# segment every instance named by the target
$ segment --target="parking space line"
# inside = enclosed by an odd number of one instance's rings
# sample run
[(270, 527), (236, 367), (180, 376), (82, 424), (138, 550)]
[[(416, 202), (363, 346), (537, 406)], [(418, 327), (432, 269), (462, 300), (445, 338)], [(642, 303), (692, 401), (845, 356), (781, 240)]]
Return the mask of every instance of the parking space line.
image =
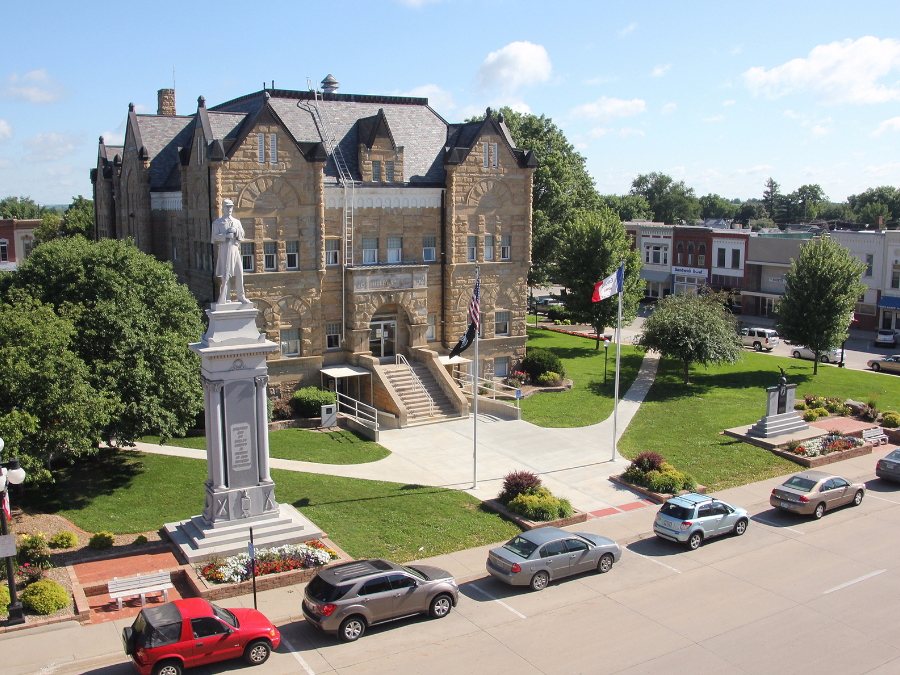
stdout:
[(480, 593), (487, 597), (492, 601), (494, 601), (518, 616), (523, 619), (526, 619), (527, 617), (510, 606), (483, 589), (474, 584), (470, 584), (470, 587), (476, 590)]
[(790, 531), (795, 532), (802, 535), (804, 532), (788, 527), (777, 524), (758, 517), (759, 516), (751, 516), (751, 519), (755, 521), (775, 528), (782, 529)]
[(296, 650), (290, 642), (282, 635), (282, 643), (284, 643), (292, 655), (306, 672), (309, 675), (315, 675), (314, 671), (311, 668), (305, 660), (298, 654)]
[(633, 554), (655, 563), (673, 571), (674, 572), (679, 574), (682, 572), (674, 568), (651, 557), (643, 555), (631, 550), (626, 547), (624, 550), (626, 550)]
[(891, 500), (881, 497), (876, 496), (871, 494), (871, 492), (867, 492), (866, 495), (868, 497), (882, 501), (884, 501), (895, 504), (900, 504), (900, 502), (895, 501)]
[(835, 587), (831, 589), (824, 591), (823, 594), (829, 594), (836, 591), (840, 590), (852, 585), (868, 579), (881, 574), (887, 571), (886, 569), (880, 569), (882, 570), (877, 570), (868, 574)]

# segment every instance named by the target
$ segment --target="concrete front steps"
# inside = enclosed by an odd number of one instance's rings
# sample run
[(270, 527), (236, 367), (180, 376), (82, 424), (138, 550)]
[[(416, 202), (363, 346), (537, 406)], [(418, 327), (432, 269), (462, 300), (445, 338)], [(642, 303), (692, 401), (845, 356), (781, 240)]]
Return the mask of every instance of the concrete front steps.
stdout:
[[(391, 365), (383, 368), (392, 386), (408, 411), (407, 425), (411, 426), (458, 418), (459, 414), (456, 408), (446, 395), (427, 367), (423, 364), (411, 363), (410, 366), (427, 392), (428, 396), (419, 388), (415, 385), (412, 375), (405, 365)], [(433, 400), (433, 415), (429, 404), (428, 395)]]

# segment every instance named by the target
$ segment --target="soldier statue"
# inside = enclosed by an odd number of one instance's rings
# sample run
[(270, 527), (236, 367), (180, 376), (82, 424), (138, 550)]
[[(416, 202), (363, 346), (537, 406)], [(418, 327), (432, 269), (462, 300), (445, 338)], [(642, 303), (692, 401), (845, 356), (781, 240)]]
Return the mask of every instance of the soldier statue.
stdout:
[(229, 284), (229, 279), (234, 279), (234, 288), (239, 302), (245, 305), (249, 303), (244, 291), (241, 246), (241, 241), (245, 238), (245, 233), (240, 221), (232, 216), (234, 205), (230, 199), (225, 199), (222, 204), (224, 215), (213, 222), (211, 242), (218, 245), (218, 254), (215, 275), (221, 278), (221, 288), (217, 304), (227, 303), (230, 299)]

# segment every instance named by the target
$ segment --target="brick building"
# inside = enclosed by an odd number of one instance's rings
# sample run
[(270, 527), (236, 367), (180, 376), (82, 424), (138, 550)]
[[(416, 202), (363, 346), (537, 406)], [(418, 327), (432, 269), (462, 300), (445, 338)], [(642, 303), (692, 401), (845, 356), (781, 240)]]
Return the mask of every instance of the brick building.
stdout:
[(97, 166), (92, 172), (99, 236), (133, 239), (138, 248), (168, 262), (204, 307), (216, 297), (214, 249), (210, 243), (210, 223), (220, 216), (222, 199), (230, 198), (247, 234), (242, 249), (246, 292), (259, 311), (258, 327), (282, 349), (268, 361), (271, 385), (282, 394), (299, 385), (319, 384), (323, 375), (347, 365), (371, 375), (371, 386), (349, 385), (339, 377), (336, 386), (397, 415), (402, 425), (414, 407), (391, 385), (391, 366), (397, 353), (410, 358), (419, 377), (431, 380), (449, 401), (450, 414), (464, 414), (467, 405), (451, 380), (445, 355), (465, 331), (476, 266), (480, 265), (483, 315), (479, 375), (503, 376), (525, 355), (526, 276), (530, 266), (533, 153), (517, 149), (501, 116), (489, 111), (477, 122), (450, 125), (421, 98), (339, 94), (332, 78), (323, 82), (325, 93), (266, 89), (208, 108), (202, 96), (192, 115), (176, 116), (173, 90), (160, 90), (157, 115), (138, 114), (130, 104), (124, 146), (111, 148), (100, 141)]
[(41, 223), (41, 219), (0, 219), (0, 271), (15, 271), (17, 267), (31, 252), (34, 242), (33, 232)]

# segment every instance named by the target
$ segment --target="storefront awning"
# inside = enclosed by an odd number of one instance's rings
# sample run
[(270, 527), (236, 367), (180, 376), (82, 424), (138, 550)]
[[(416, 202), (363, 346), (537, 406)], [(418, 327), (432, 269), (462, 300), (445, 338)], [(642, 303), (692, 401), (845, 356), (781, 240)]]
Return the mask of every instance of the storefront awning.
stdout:
[(877, 306), (878, 308), (895, 310), (900, 309), (900, 297), (884, 296), (878, 301)]
[(742, 296), (750, 296), (766, 298), (775, 299), (781, 299), (783, 296), (783, 294), (777, 294), (761, 292), (757, 292), (742, 290), (741, 293)]
[(473, 360), (460, 356), (456, 356), (451, 359), (448, 355), (439, 355), (438, 360), (443, 365), (457, 365), (467, 363), (471, 363)]
[(657, 282), (664, 282), (670, 280), (671, 276), (670, 272), (664, 271), (642, 269), (640, 273), (640, 278), (650, 281)]
[(365, 369), (351, 365), (342, 365), (320, 369), (323, 375), (338, 379), (349, 377), (367, 375), (371, 375), (371, 372)]

